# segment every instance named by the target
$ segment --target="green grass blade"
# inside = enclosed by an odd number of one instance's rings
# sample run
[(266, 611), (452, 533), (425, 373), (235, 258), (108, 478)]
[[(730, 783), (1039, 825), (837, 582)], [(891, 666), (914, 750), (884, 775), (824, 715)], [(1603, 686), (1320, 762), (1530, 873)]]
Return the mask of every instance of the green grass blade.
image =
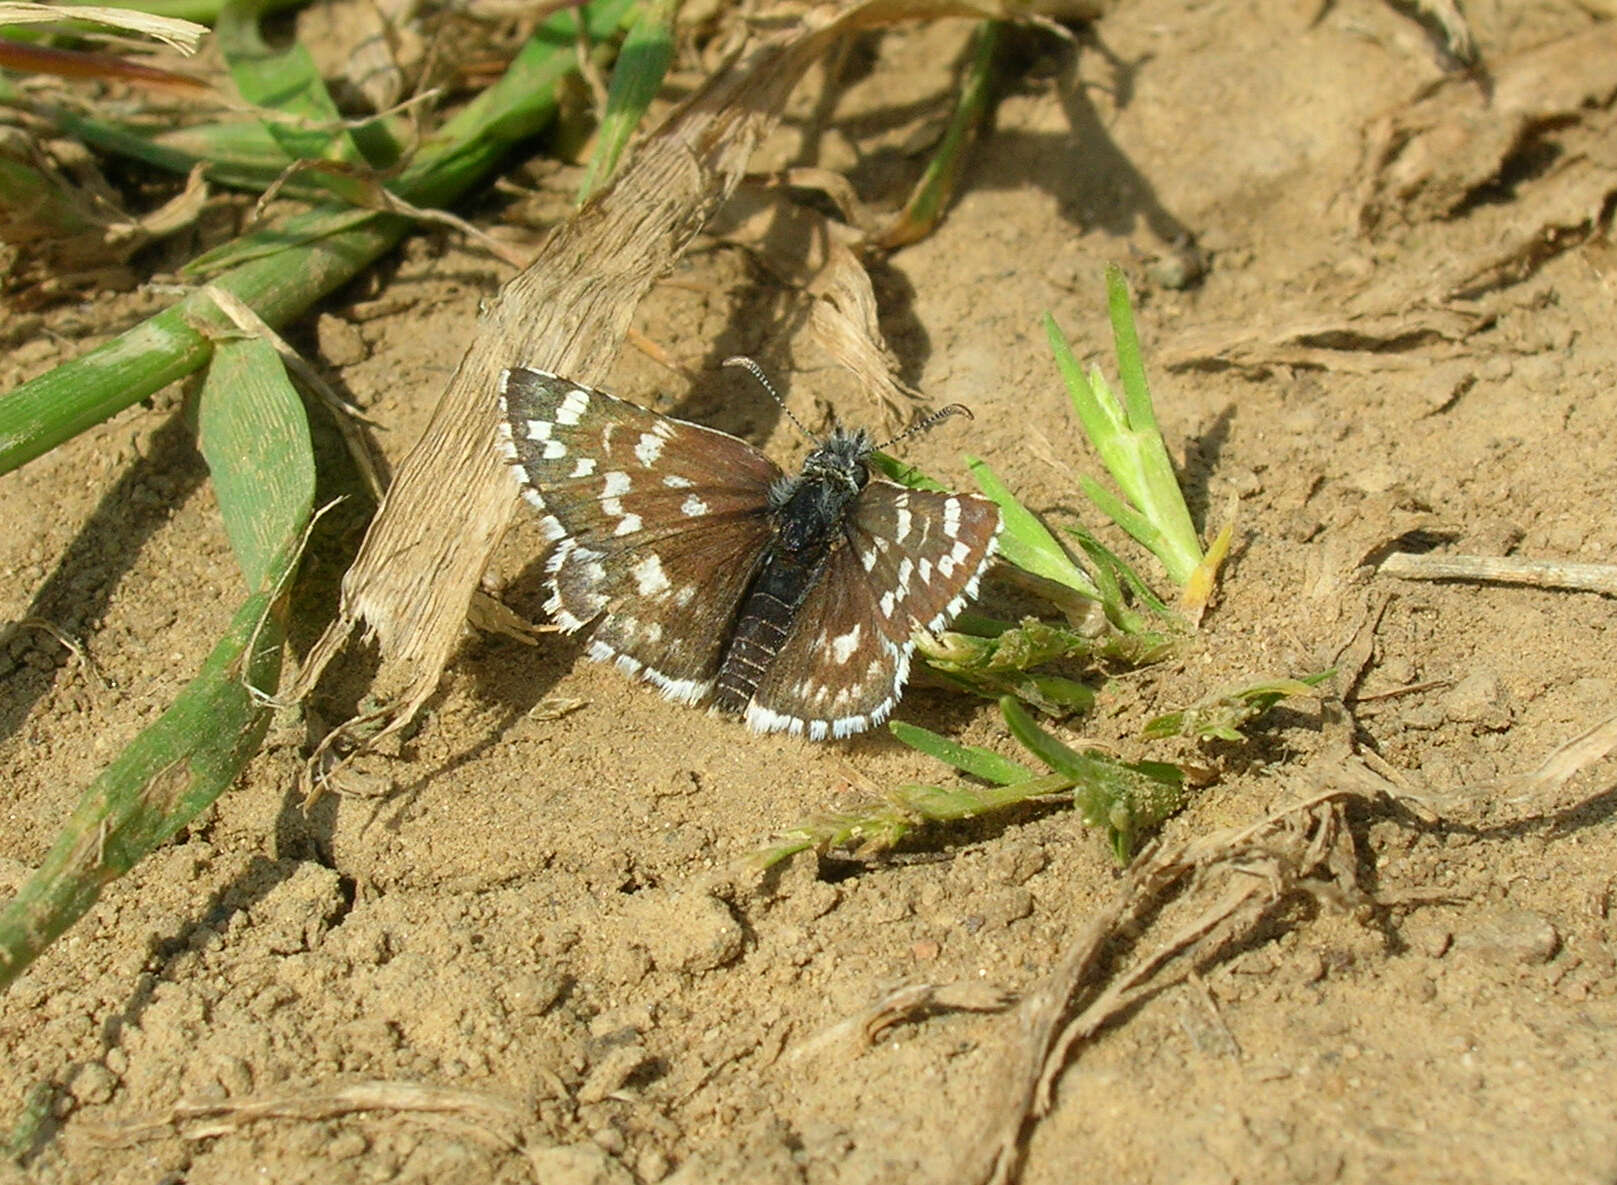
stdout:
[(948, 125), (934, 155), (902, 212), (879, 236), (879, 246), (892, 249), (921, 240), (932, 231), (941, 218), (952, 197), (967, 154), (986, 113), (994, 79), (998, 51), (1007, 22), (987, 20), (979, 25), (974, 39), (973, 60), (969, 63)]
[(1054, 771), (1076, 778), (1088, 776), (1091, 772), (1092, 760), (1076, 752), (1042, 728), (1014, 697), (1006, 696), (999, 701), (1002, 714), (1013, 736), (1043, 763)]
[(1100, 542), (1098, 538), (1081, 526), (1067, 526), (1065, 530), (1076, 539), (1088, 558), (1097, 583), (1108, 596), (1121, 598), (1121, 589), (1124, 585), (1154, 613), (1176, 626), (1183, 626), (1171, 609), (1158, 597), (1132, 567)]
[(102, 890), (204, 809), (230, 786), (259, 745), (269, 722), (269, 710), (251, 689), (273, 689), (279, 676), (284, 633), (282, 587), (296, 562), (314, 494), (313, 458), (303, 409), (272, 350), (255, 340), (221, 343), (200, 398), (201, 437), (230, 537), (249, 583), (249, 594), (198, 674), (157, 721), (134, 739), (87, 789), (41, 866), (0, 914), (0, 990), (9, 985), (47, 945), (92, 907)]
[(1083, 473), (1079, 478), (1080, 488), (1097, 508), (1133, 538), (1155, 554), (1161, 553), (1166, 541), (1164, 534), (1150, 518), (1134, 509), (1102, 486), (1093, 478)]
[(1099, 601), (1100, 594), (1086, 573), (1075, 564), (1045, 526), (1018, 500), (984, 461), (968, 455), (966, 459), (968, 468), (981, 490), (999, 506), (1003, 524), (999, 545), (999, 556), (1025, 571), (1060, 584), (1084, 597)]
[(1120, 267), (1112, 263), (1106, 270), (1109, 319), (1113, 328), (1114, 342), (1124, 394), (1124, 412), (1127, 425), (1132, 432), (1153, 437), (1160, 442), (1160, 430), (1149, 393), (1141, 350), (1130, 303), (1126, 277)]
[(916, 750), (946, 763), (972, 776), (1001, 785), (1007, 785), (1035, 777), (1034, 772), (1026, 767), (989, 750), (959, 743), (927, 729), (900, 721), (891, 721), (888, 727), (901, 742)]
[(258, 338), (221, 343), (215, 352), (197, 409), (198, 444), (210, 470), (227, 536), (250, 591), (272, 590), (284, 574), (290, 552), (300, 541), (311, 512), (316, 477), (306, 412), (272, 344)]
[[(292, 118), (293, 122), (277, 119), (264, 120), (265, 129), (292, 161), (332, 160), (360, 166), (367, 162), (352, 138), (342, 127), (342, 118), (308, 50), (297, 41), (280, 50), (272, 50), (262, 39), (258, 26), (262, 0), (231, 0), (222, 8), (216, 30), (218, 44), (241, 97), (249, 104)], [(313, 175), (335, 194), (357, 205), (365, 196), (360, 181), (340, 174), (318, 173)]]
[(1071, 349), (1068, 339), (1049, 312), (1043, 317), (1046, 336), (1072, 405), (1086, 436), (1092, 443), (1109, 441), (1124, 429), (1115, 398), (1097, 368), (1087, 376)]
[(679, 0), (646, 0), (626, 37), (614, 67), (598, 139), (580, 187), (579, 203), (585, 202), (609, 182), (625, 149), (661, 86), (674, 53), (673, 31)]
[(1123, 273), (1114, 265), (1107, 269), (1108, 302), (1123, 389), (1121, 405), (1096, 367), (1085, 376), (1057, 323), (1046, 313), (1046, 333), (1073, 407), (1088, 438), (1129, 505), (1125, 505), (1089, 480), (1084, 488), (1099, 507), (1157, 555), (1177, 587), (1189, 585), (1204, 555), (1155, 416)]
[[(8, 472), (205, 364), (213, 349), (205, 328), (228, 328), (206, 295), (199, 292), (88, 353), (22, 385), (0, 400), (0, 474)], [(473, 186), (515, 142), (541, 129), (554, 116), (556, 84), (575, 67), (571, 12), (554, 15), (527, 44), (502, 79), (430, 137), (393, 188), (409, 202), (427, 206), (445, 205)], [(319, 210), (289, 220), (285, 227), (246, 236), (247, 249), (298, 244), (241, 265), (213, 281), (243, 301), (272, 327), (281, 327), (385, 253), (410, 228), (408, 220), (395, 215), (361, 214), (340, 233), (300, 242), (310, 227), (329, 227), (332, 212)], [(587, 8), (592, 31), (611, 32), (630, 0), (603, 0)]]

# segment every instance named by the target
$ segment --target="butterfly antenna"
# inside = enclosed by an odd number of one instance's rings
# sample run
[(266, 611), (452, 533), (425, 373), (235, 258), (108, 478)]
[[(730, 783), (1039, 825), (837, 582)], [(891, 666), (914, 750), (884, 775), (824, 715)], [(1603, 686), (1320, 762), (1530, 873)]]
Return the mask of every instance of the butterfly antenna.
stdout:
[(893, 445), (897, 444), (908, 438), (927, 431), (945, 419), (958, 415), (964, 415), (969, 419), (975, 419), (969, 408), (962, 404), (956, 403), (941, 408), (913, 424), (893, 438), (877, 446), (877, 451), (884, 452)]
[(721, 367), (738, 367), (747, 370), (776, 402), (784, 414), (803, 435), (812, 443), (821, 443), (802, 424), (789, 409), (761, 366), (757, 361), (750, 357), (742, 355), (728, 357), (721, 363)]

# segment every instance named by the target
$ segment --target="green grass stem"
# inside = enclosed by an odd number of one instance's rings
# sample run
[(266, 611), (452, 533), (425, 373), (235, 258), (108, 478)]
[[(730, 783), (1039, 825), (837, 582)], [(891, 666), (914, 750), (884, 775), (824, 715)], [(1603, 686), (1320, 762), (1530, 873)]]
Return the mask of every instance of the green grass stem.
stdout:
[(281, 666), (286, 584), (298, 556), (314, 493), (314, 461), (304, 409), (271, 345), (251, 338), (220, 342), (198, 400), (198, 439), (211, 471), (226, 530), (249, 592), (200, 671), (156, 722), (141, 732), (89, 786), (40, 867), (0, 914), (0, 990), (6, 988), (53, 940), (93, 906), (103, 888), (185, 825), (229, 787), (258, 748), (271, 717), (263, 695), (274, 692)]
[(880, 246), (890, 249), (915, 242), (929, 234), (941, 220), (953, 196), (968, 153), (987, 112), (995, 78), (998, 53), (1007, 22), (986, 20), (979, 25), (974, 37), (972, 58), (966, 69), (950, 120), (933, 156), (900, 216), (878, 236)]
[(674, 54), (674, 28), (680, 0), (644, 0), (624, 41), (613, 70), (596, 146), (586, 167), (578, 198), (580, 205), (604, 188), (615, 172), (617, 164), (661, 86)]

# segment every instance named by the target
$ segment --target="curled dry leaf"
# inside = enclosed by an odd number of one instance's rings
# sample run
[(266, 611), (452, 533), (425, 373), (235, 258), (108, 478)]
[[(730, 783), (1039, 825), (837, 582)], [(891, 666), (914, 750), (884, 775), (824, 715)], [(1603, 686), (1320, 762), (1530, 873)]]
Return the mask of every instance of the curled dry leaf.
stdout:
[(879, 328), (876, 301), (870, 277), (854, 252), (842, 243), (831, 242), (825, 266), (808, 289), (814, 298), (808, 327), (814, 340), (876, 396), (891, 420), (901, 423), (912, 418), (920, 393), (894, 375), (894, 362)]
[(1611, 107), (1617, 84), (1609, 65), (1617, 58), (1617, 25), (1603, 23), (1495, 64), (1489, 87), (1469, 75), (1448, 77), (1411, 106), (1381, 116), (1368, 130), (1354, 217), (1360, 231), (1367, 233), (1392, 215), (1415, 222), (1449, 216), (1483, 187), (1496, 182), (1508, 164), (1539, 138), (1556, 141), (1561, 157), (1577, 152), (1585, 139), (1596, 148), (1612, 136)]

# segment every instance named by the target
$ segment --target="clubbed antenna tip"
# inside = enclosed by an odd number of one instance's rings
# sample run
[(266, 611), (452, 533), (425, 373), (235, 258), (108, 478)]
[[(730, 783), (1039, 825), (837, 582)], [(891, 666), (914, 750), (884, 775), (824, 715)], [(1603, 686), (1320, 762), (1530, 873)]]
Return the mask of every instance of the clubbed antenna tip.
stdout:
[(969, 419), (974, 419), (973, 413), (963, 404), (956, 403), (945, 406), (919, 420), (896, 436), (877, 447), (877, 451), (885, 451), (890, 447), (912, 436), (925, 432), (944, 420), (956, 415), (964, 415)]

